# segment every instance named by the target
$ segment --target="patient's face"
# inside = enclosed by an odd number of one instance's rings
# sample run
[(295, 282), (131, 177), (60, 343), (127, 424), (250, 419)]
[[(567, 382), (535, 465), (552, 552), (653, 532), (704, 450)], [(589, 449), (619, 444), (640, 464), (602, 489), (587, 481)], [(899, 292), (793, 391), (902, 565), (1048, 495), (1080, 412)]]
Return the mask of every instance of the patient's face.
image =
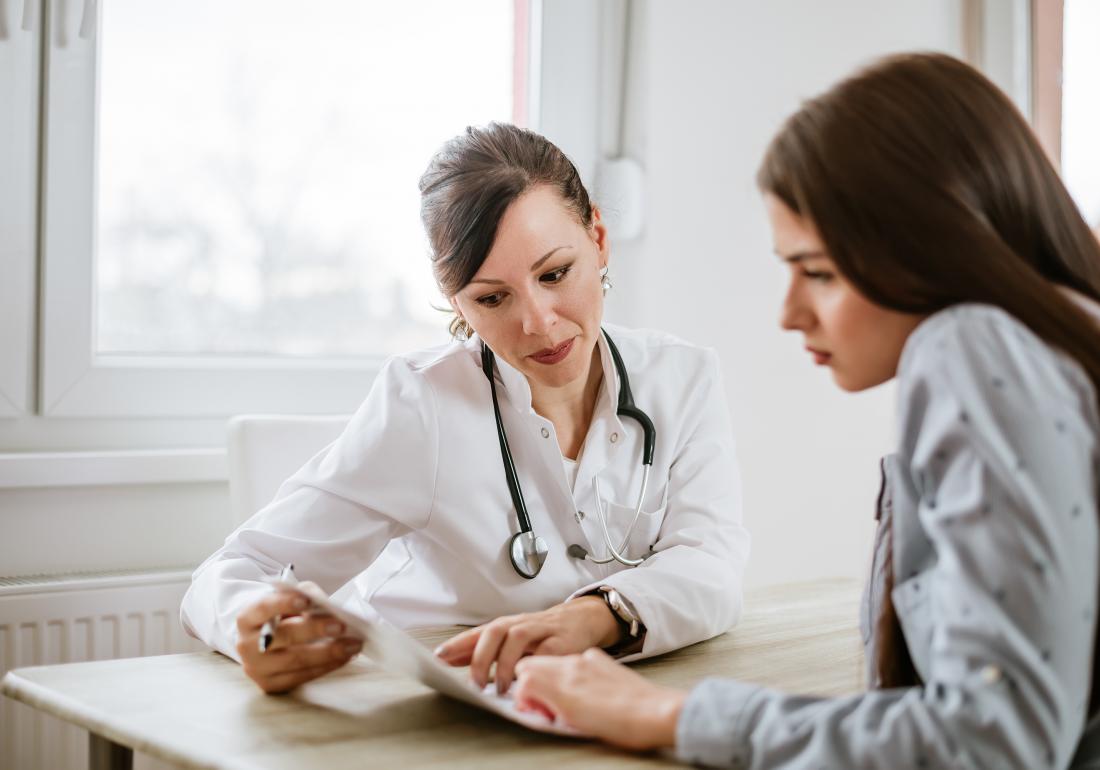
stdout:
[(830, 367), (836, 384), (848, 391), (860, 391), (877, 385), (894, 378), (905, 341), (925, 316), (903, 313), (878, 306), (867, 299), (841, 275), (830, 258), (812, 222), (796, 214), (774, 195), (766, 194), (765, 202), (772, 229), (775, 252), (789, 267), (789, 283), (780, 318), (782, 328), (802, 333), (805, 345), (816, 364)]
[(589, 371), (602, 320), (603, 304), (600, 270), (607, 265), (608, 249), (605, 229), (596, 213), (592, 228), (585, 229), (553, 188), (541, 185), (528, 191), (510, 205), (501, 219), (492, 248), (471, 282), (451, 298), (452, 304), (494, 352), (527, 377), (535, 396), (544, 388), (559, 388), (583, 383)]

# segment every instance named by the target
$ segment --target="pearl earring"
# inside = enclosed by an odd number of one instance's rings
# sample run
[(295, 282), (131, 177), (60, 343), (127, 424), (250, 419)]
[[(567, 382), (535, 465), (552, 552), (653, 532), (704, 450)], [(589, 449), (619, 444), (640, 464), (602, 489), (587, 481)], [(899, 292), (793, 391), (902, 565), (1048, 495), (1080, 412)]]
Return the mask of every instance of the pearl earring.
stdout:
[(601, 287), (605, 296), (612, 287), (613, 285), (608, 276), (608, 267), (603, 267), (600, 272), (601, 282)]

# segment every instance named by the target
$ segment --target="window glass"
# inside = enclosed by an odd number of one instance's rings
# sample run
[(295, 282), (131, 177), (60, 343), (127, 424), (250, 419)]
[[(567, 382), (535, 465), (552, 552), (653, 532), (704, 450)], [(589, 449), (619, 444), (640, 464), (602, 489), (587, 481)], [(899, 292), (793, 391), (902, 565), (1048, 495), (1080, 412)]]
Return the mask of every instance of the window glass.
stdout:
[(515, 49), (514, 0), (421, 0), (386, 3), (338, 0), (309, 4), (284, 0), (113, 0), (102, 5), (97, 176), (96, 348), (99, 353), (339, 356), (387, 353), (445, 341), (446, 316), (435, 308), (446, 304), (435, 288), (419, 216), (418, 179), (436, 148), (467, 125), (514, 119)]
[(1063, 62), (1062, 171), (1068, 188), (1091, 226), (1100, 228), (1100, 47), (1097, 43), (1100, 35), (1100, 3), (1095, 0), (1064, 0)]

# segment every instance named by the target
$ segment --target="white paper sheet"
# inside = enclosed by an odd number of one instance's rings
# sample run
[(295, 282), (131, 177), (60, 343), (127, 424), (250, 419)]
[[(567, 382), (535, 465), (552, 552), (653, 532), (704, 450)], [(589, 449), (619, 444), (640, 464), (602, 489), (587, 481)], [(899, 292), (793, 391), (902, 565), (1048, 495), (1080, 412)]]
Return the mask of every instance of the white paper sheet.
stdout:
[(295, 584), (274, 582), (278, 590), (293, 591), (303, 594), (317, 607), (341, 620), (347, 627), (349, 636), (356, 636), (363, 640), (362, 652), (385, 670), (413, 678), (443, 694), (489, 711), (534, 730), (564, 735), (579, 736), (578, 732), (563, 724), (552, 721), (541, 713), (518, 711), (510, 696), (479, 690), (469, 679), (467, 673), (449, 666), (439, 660), (420, 643), (396, 627), (381, 620), (364, 618), (336, 604), (319, 588), (311, 583)]

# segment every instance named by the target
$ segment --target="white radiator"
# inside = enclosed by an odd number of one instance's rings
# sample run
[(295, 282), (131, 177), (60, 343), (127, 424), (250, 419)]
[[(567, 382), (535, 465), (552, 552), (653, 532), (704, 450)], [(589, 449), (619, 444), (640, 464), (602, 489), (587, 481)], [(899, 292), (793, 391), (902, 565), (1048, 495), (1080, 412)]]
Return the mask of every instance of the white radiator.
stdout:
[[(190, 570), (169, 569), (154, 571), (138, 571), (23, 578), (0, 578), (0, 676), (13, 668), (38, 665), (195, 651), (206, 648), (183, 633), (178, 617), (179, 605), (190, 579)], [(0, 695), (0, 770), (83, 770), (87, 768), (88, 733)], [(135, 753), (134, 767), (149, 770), (170, 766)]]

